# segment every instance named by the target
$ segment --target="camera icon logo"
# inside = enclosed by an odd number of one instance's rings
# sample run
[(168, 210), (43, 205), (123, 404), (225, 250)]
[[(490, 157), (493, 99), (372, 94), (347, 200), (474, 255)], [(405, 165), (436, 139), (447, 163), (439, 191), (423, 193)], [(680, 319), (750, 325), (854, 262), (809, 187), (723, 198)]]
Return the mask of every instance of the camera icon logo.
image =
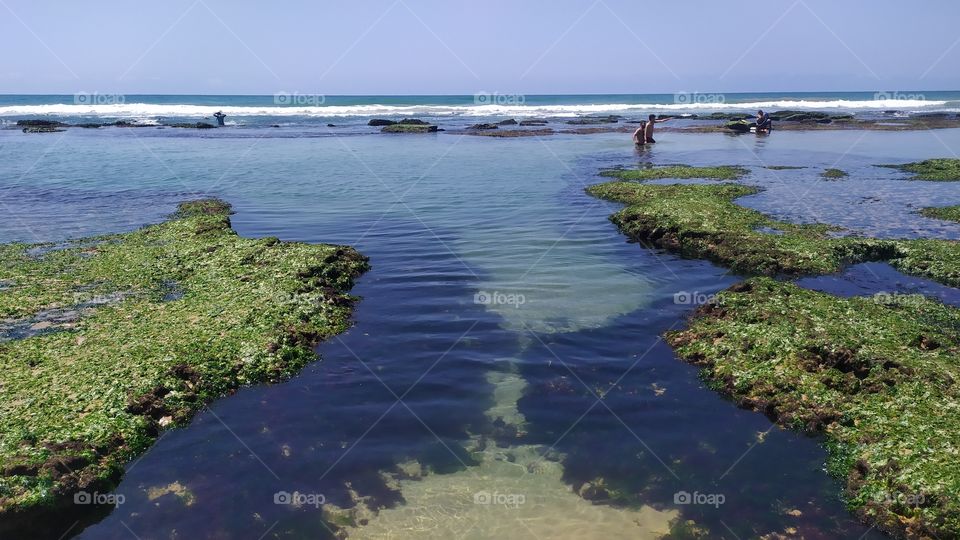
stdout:
[(485, 291), (478, 291), (474, 296), (474, 303), (480, 305), (491, 305), (493, 298), (491, 294)]
[(692, 503), (692, 497), (690, 493), (685, 491), (679, 491), (674, 494), (674, 504), (683, 505), (687, 505)]
[(274, 504), (281, 505), (288, 505), (292, 503), (292, 496), (289, 492), (283, 491), (279, 491), (274, 494)]
[(491, 504), (492, 500), (491, 494), (487, 491), (479, 491), (474, 494), (474, 504), (483, 505), (487, 505)]
[(81, 505), (88, 505), (92, 503), (92, 495), (89, 493), (84, 491), (80, 491), (75, 493), (73, 498), (74, 500), (74, 504)]

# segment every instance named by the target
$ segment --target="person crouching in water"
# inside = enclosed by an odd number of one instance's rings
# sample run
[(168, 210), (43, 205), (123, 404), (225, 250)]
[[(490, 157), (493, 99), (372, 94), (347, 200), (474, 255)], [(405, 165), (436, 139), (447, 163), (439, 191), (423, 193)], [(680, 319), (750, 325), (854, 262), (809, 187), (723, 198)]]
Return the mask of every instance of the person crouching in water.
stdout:
[(762, 110), (759, 110), (757, 114), (756, 129), (757, 133), (769, 133), (772, 129), (772, 120), (769, 115)]
[(655, 124), (665, 122), (670, 120), (670, 118), (664, 118), (658, 119), (655, 114), (650, 114), (646, 123), (644, 127), (644, 137), (645, 143), (656, 143), (653, 137)]

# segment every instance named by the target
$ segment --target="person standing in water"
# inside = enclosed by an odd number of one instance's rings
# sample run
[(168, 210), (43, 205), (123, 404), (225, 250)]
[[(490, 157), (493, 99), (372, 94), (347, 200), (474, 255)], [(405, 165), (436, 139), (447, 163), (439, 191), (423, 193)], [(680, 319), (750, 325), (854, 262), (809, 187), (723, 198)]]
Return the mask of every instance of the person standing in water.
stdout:
[(658, 119), (655, 114), (650, 114), (648, 118), (648, 122), (646, 123), (644, 137), (646, 143), (656, 143), (653, 137), (655, 124), (665, 122), (670, 120), (670, 118), (664, 118)]
[(219, 111), (213, 115), (216, 119), (219, 126), (223, 126), (225, 125), (224, 121), (226, 117), (226, 115), (221, 111)]
[(646, 141), (646, 129), (647, 121), (641, 121), (638, 129), (634, 132), (633, 136), (633, 140), (636, 146), (641, 146), (645, 145)]

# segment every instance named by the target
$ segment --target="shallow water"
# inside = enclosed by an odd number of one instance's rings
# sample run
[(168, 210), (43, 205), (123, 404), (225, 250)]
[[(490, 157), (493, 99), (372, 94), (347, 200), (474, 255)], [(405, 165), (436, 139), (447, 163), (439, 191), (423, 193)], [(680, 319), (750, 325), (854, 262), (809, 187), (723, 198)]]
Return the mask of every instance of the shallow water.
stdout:
[[(180, 200), (202, 195), (222, 196), (235, 205), (234, 227), (243, 235), (354, 245), (371, 258), (373, 270), (359, 280), (355, 328), (319, 347), (322, 358), (288, 383), (244, 389), (201, 412), (189, 428), (167, 432), (148, 453), (130, 465), (118, 492), (126, 499), (101, 522), (69, 530), (88, 538), (294, 538), (332, 535), (319, 506), (356, 509), (352, 538), (657, 537), (679, 516), (709, 530), (711, 537), (744, 538), (795, 528), (808, 538), (878, 536), (849, 516), (839, 498), (841, 486), (823, 473), (824, 452), (815, 440), (775, 428), (763, 416), (738, 409), (701, 385), (695, 369), (679, 361), (658, 336), (681, 325), (696, 303), (739, 279), (706, 262), (685, 260), (627, 244), (606, 218), (616, 207), (583, 194), (601, 168), (638, 162), (751, 165), (748, 182), (766, 190), (741, 202), (790, 220), (832, 222), (864, 234), (960, 237), (960, 226), (913, 215), (917, 206), (960, 204), (960, 185), (911, 182), (874, 164), (943, 156), (947, 148), (960, 149), (960, 133), (776, 133), (769, 138), (666, 134), (657, 146), (637, 154), (618, 134), (502, 140), (458, 136), (275, 138), (266, 130), (258, 137), (235, 138), (103, 130), (34, 136), (0, 131), (0, 207), (7, 213), (0, 240), (43, 241), (125, 230), (162, 218)], [(836, 182), (821, 181), (819, 170), (830, 166), (846, 169), (852, 177)], [(297, 492), (305, 505), (274, 504), (276, 494)], [(805, 165), (798, 171), (770, 171), (761, 165)], [(723, 504), (682, 504), (685, 492), (700, 500)], [(875, 197), (868, 210), (857, 211), (863, 197)], [(580, 489), (587, 481), (604, 489)], [(619, 492), (623, 504), (607, 504)]]

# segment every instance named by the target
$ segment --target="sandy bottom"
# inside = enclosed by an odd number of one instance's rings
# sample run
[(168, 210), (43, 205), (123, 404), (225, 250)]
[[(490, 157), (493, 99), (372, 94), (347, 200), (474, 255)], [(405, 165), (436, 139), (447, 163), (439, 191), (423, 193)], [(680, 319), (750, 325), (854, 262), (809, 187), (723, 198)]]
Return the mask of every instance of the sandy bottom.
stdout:
[[(404, 505), (363, 516), (369, 520), (366, 525), (346, 530), (350, 538), (391, 539), (423, 538), (428, 539), (560, 539), (659, 538), (665, 535), (678, 515), (677, 511), (660, 511), (646, 506), (634, 511), (593, 504), (577, 495), (562, 479), (563, 469), (556, 456), (539, 446), (523, 445), (500, 449), (491, 444), (484, 449), (478, 439), (467, 444), (467, 448), (480, 464), (456, 473), (443, 475), (427, 474), (418, 479), (395, 480), (406, 501)], [(495, 404), (487, 413), (491, 419), (500, 418), (522, 431), (525, 420), (517, 408), (517, 402), (527, 383), (514, 373), (491, 372), (487, 377), (495, 386)], [(419, 470), (419, 464), (411, 463), (404, 466), (406, 470)]]

